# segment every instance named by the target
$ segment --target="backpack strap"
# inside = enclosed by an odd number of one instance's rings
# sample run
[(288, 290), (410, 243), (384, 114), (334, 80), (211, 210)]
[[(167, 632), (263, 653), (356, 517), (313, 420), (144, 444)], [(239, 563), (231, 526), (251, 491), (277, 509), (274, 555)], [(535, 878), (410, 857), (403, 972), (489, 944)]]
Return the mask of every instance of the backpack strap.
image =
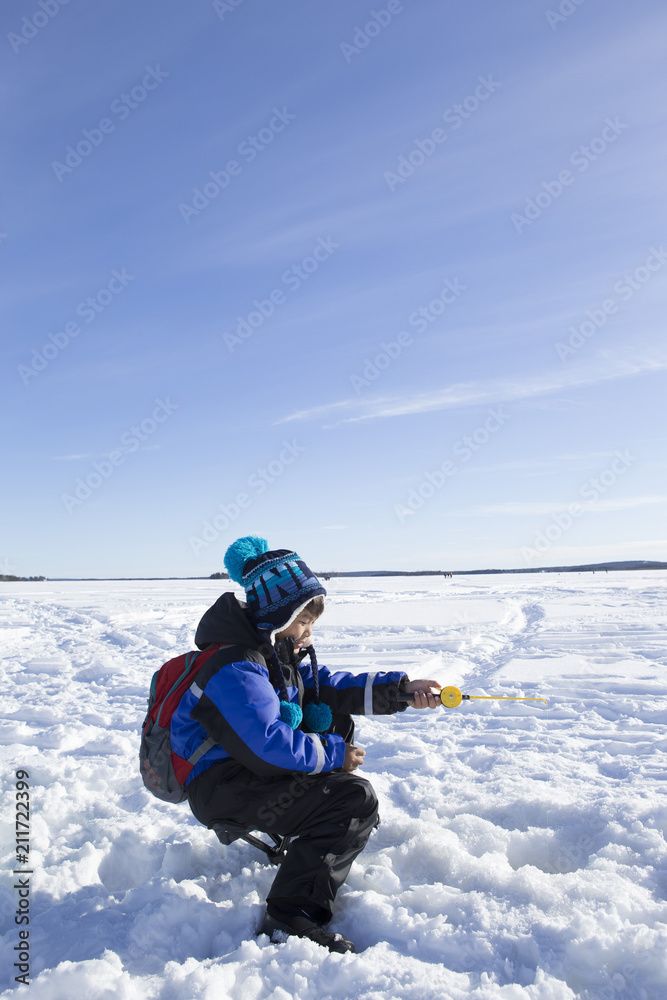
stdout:
[[(216, 745), (216, 741), (210, 736), (206, 738), (187, 760), (189, 764), (193, 766), (200, 760), (203, 755), (209, 751), (212, 747)], [(189, 689), (198, 701), (201, 697), (203, 693), (202, 689), (198, 686), (195, 679), (191, 684)]]
[[(186, 760), (193, 768), (203, 756), (213, 747), (217, 745), (216, 740), (209, 736), (200, 745)], [(190, 685), (190, 689), (198, 701), (203, 692), (194, 679)], [(199, 653), (196, 652), (188, 654), (188, 656), (193, 658), (189, 661), (186, 657), (186, 674)], [(233, 645), (231, 644), (216, 644), (217, 649)]]
[(216, 741), (210, 735), (194, 752), (191, 756), (187, 758), (188, 763), (194, 766), (201, 758), (205, 754), (214, 746), (216, 745)]

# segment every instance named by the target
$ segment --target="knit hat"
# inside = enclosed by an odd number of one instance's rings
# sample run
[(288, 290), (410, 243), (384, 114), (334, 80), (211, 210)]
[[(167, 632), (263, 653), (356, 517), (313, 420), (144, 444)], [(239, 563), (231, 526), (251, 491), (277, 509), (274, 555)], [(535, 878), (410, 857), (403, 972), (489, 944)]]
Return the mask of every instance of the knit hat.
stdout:
[(271, 643), (276, 633), (288, 627), (311, 600), (319, 595), (326, 596), (326, 590), (298, 554), (288, 549), (269, 551), (267, 540), (254, 536), (246, 536), (235, 541), (226, 551), (224, 564), (232, 580), (242, 585), (246, 591), (247, 612), (257, 630), (267, 634)]
[[(285, 630), (313, 598), (326, 595), (326, 591), (314, 574), (296, 552), (286, 549), (269, 551), (267, 540), (254, 536), (246, 536), (235, 541), (225, 552), (224, 563), (231, 580), (243, 586), (246, 594), (247, 613), (259, 633), (266, 636), (271, 646), (277, 632)], [(281, 717), (293, 730), (299, 726), (304, 716), (300, 707), (289, 701), (281, 664), (273, 648), (269, 655), (272, 683), (280, 692)], [(305, 719), (311, 731), (322, 732), (331, 726), (332, 716), (329, 707), (320, 704), (318, 668), (314, 649), (311, 644), (308, 649), (313, 675), (315, 702), (305, 706)]]

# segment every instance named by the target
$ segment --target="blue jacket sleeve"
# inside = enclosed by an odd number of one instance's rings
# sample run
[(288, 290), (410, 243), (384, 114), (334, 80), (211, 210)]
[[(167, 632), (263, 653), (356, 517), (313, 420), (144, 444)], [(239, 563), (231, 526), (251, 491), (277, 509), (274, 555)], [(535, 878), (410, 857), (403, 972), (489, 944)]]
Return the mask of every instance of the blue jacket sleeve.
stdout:
[(266, 666), (250, 661), (240, 661), (228, 664), (209, 679), (202, 692), (189, 690), (195, 702), (189, 716), (200, 723), (208, 734), (235, 759), (258, 775), (267, 776), (295, 772), (316, 774), (343, 766), (345, 754), (345, 743), (342, 737), (335, 735), (320, 736), (292, 729), (279, 718), (279, 698), (270, 681)]
[[(390, 714), (407, 709), (407, 703), (399, 703), (397, 697), (401, 681), (408, 676), (403, 672), (374, 672), (355, 674), (343, 671), (332, 673), (327, 667), (319, 666), (318, 675), (321, 701), (329, 705), (333, 712), (362, 715), (379, 714)], [(308, 695), (314, 692), (312, 669), (308, 661), (304, 660), (299, 666), (305, 689), (305, 702), (309, 700)]]

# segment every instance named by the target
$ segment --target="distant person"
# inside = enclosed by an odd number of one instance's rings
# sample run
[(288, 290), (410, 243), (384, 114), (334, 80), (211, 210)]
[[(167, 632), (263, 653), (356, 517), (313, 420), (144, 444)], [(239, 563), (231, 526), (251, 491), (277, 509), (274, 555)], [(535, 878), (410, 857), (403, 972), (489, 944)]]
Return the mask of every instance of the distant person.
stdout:
[(285, 549), (269, 551), (266, 540), (249, 535), (230, 546), (224, 560), (230, 578), (245, 588), (246, 604), (231, 592), (223, 594), (201, 619), (194, 640), (200, 651), (214, 644), (230, 643), (212, 654), (182, 699), (171, 720), (171, 749), (187, 760), (210, 738), (215, 742), (198, 760), (187, 781), (188, 802), (196, 819), (210, 828), (226, 822), (251, 830), (293, 837), (268, 895), (266, 912), (259, 930), (275, 941), (289, 934), (309, 938), (335, 952), (355, 951), (354, 944), (341, 934), (327, 930), (336, 894), (379, 820), (377, 799), (370, 782), (356, 774), (366, 752), (353, 744), (353, 714), (392, 714), (405, 708), (398, 694), (411, 694), (414, 708), (435, 708), (441, 701), (432, 693), (441, 686), (434, 680), (410, 680), (403, 672), (335, 673), (319, 666), (310, 640), (314, 623), (324, 609), (325, 588), (295, 552)]

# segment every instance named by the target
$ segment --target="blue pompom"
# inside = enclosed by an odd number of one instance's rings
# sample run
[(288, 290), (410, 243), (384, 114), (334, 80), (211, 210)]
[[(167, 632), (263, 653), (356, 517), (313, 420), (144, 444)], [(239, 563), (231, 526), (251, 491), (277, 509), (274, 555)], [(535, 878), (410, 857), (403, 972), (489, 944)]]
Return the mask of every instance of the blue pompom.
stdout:
[(280, 701), (280, 719), (287, 724), (294, 730), (300, 725), (303, 717), (303, 712), (298, 704), (284, 701)]
[(310, 732), (316, 732), (320, 733), (325, 732), (329, 729), (332, 723), (332, 713), (331, 709), (328, 705), (321, 703), (310, 703), (305, 706), (303, 713), (304, 721)]
[(241, 584), (243, 573), (243, 567), (248, 560), (254, 559), (270, 550), (266, 540), (257, 536), (246, 536), (238, 539), (228, 547), (224, 559), (224, 565), (231, 579), (235, 582)]

